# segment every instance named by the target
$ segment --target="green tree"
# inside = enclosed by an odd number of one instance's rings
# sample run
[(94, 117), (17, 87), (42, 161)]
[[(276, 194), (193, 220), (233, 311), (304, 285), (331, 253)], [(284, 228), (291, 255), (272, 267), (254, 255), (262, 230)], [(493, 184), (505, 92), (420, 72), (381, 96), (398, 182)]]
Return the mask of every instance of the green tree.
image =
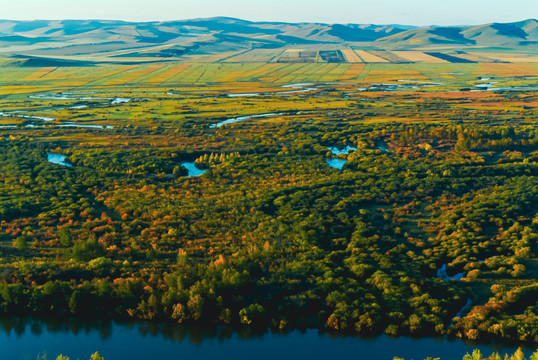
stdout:
[(26, 250), (28, 247), (28, 243), (30, 239), (29, 237), (25, 235), (21, 235), (15, 239), (14, 244), (15, 248), (22, 251), (22, 250)]
[(262, 305), (255, 303), (257, 304), (252, 304), (247, 307), (241, 309), (239, 313), (240, 320), (242, 324), (249, 325), (259, 325), (266, 320), (266, 311)]
[(105, 360), (105, 358), (101, 356), (98, 352), (95, 352), (95, 353), (91, 355), (91, 360)]

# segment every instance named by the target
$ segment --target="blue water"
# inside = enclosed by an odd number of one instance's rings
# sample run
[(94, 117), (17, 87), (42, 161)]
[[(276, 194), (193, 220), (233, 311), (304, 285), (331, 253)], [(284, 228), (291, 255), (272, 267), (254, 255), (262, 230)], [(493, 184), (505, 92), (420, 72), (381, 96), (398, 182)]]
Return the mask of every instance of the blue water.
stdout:
[[(347, 147), (340, 149), (337, 147), (327, 147), (327, 149), (331, 151), (333, 155), (348, 154), (352, 151), (356, 151), (358, 149), (357, 148), (349, 146), (345, 146)], [(326, 161), (330, 167), (335, 168), (341, 170), (347, 161), (348, 160), (341, 160), (336, 158), (332, 158), (330, 159), (326, 159)]]
[(356, 151), (357, 149), (357, 148), (349, 146), (346, 147), (341, 149), (339, 149), (336, 147), (327, 147), (327, 149), (331, 151), (333, 155), (348, 154), (352, 151)]
[(47, 153), (47, 158), (48, 162), (55, 164), (64, 166), (71, 167), (72, 165), (66, 162), (66, 156), (64, 155), (59, 154)]
[[(461, 360), (463, 356), (476, 348), (480, 348), (484, 355), (490, 355), (493, 351), (513, 353), (517, 348), (492, 344), (488, 345), (477, 345), (467, 344), (461, 341), (442, 338), (431, 338), (415, 339), (407, 337), (391, 338), (384, 335), (371, 339), (366, 339), (350, 336), (333, 336), (312, 329), (304, 331), (295, 330), (284, 334), (268, 331), (255, 334), (246, 329), (238, 331), (224, 327), (205, 329), (176, 325), (151, 324), (142, 322), (120, 323), (105, 321), (99, 323), (89, 324), (74, 320), (39, 320), (32, 318), (0, 317), (0, 359), (21, 360), (36, 360), (38, 355), (46, 355), (46, 359), (55, 359), (60, 353), (71, 358), (85, 360), (93, 353), (97, 351), (108, 360), (141, 360), (154, 359), (158, 360), (195, 359), (199, 360), (232, 359), (236, 360), (267, 359), (343, 359), (392, 360), (395, 355), (407, 359), (424, 359), (429, 356), (439, 357), (443, 360)], [(532, 350), (525, 350), (527, 355), (531, 355)]]
[(347, 160), (342, 160), (334, 158), (332, 159), (326, 159), (326, 161), (330, 167), (342, 170), (343, 167)]
[(199, 169), (196, 167), (194, 162), (183, 162), (180, 164), (188, 170), (188, 177), (196, 177), (201, 175), (205, 173), (207, 171), (205, 170)]
[(447, 273), (447, 265), (443, 264), (441, 268), (437, 270), (437, 276), (442, 279), (446, 281), (454, 280), (459, 281), (465, 277), (466, 273), (467, 272), (464, 272), (458, 273), (453, 276), (449, 276)]
[(263, 114), (259, 114), (243, 116), (232, 118), (213, 124), (212, 124), (208, 127), (213, 128), (218, 128), (224, 125), (229, 124), (235, 123), (253, 118), (259, 118), (283, 115), (283, 113), (265, 113)]

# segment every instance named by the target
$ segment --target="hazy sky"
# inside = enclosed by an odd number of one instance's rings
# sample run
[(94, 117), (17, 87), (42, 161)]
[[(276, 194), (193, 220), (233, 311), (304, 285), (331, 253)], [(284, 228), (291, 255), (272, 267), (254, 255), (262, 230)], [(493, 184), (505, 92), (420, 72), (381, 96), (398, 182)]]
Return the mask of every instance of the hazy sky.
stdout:
[(516, 21), (531, 18), (538, 18), (538, 0), (311, 0), (88, 0), (84, 1), (70, 0), (0, 0), (0, 18), (25, 20), (40, 19), (109, 19), (142, 21), (187, 19), (201, 17), (228, 16), (257, 21), (264, 20), (269, 21), (347, 23), (367, 23), (386, 24), (393, 23), (415, 25), (458, 25)]

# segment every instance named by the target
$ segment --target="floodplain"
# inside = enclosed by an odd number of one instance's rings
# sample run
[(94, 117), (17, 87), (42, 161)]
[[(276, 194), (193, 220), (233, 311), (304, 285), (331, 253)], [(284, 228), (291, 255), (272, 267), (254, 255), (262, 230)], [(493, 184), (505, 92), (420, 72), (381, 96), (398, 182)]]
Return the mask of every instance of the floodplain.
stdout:
[[(447, 335), (470, 340), (508, 340), (521, 344), (538, 342), (537, 274), (538, 268), (538, 144), (537, 111), (538, 63), (451, 63), (445, 60), (428, 63), (225, 63), (109, 64), (75, 67), (30, 67), (6, 60), (0, 68), (0, 245), (1, 251), (0, 310), (9, 313), (73, 316), (88, 315), (178, 322), (184, 324), (213, 323), (284, 330), (311, 327), (364, 335)], [(367, 55), (351, 49), (339, 55), (355, 61)]]

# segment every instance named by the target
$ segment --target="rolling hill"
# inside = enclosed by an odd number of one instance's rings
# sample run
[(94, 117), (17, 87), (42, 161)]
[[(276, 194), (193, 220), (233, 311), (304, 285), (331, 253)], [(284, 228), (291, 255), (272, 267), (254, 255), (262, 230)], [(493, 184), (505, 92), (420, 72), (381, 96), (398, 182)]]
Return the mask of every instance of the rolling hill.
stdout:
[[(25, 21), (0, 20), (0, 54), (25, 59), (34, 58), (33, 65), (37, 64), (36, 58), (52, 61), (103, 62), (134, 62), (175, 60), (216, 62), (220, 61), (289, 62), (413, 62), (415, 58), (433, 57), (442, 61), (448, 61), (461, 50), (475, 51), (486, 48), (505, 48), (529, 54), (529, 59), (538, 53), (538, 22), (533, 19), (511, 23), (495, 23), (475, 26), (443, 27), (418, 27), (399, 25), (346, 24), (258, 22), (223, 17), (163, 22), (136, 22), (93, 20), (47, 20)], [(426, 52), (424, 56), (409, 56), (408, 51)], [(436, 57), (439, 50), (446, 56)], [(375, 51), (366, 55), (360, 51)], [(488, 59), (493, 62), (504, 61), (497, 59)], [(389, 51), (402, 51), (398, 55)]]
[(530, 19), (524, 21), (512, 23), (495, 23), (483, 25), (464, 27), (428, 27), (408, 30), (382, 38), (376, 40), (376, 44), (389, 48), (401, 48), (446, 45), (489, 47), (503, 47), (514, 48), (538, 44), (538, 21), (534, 19)]

